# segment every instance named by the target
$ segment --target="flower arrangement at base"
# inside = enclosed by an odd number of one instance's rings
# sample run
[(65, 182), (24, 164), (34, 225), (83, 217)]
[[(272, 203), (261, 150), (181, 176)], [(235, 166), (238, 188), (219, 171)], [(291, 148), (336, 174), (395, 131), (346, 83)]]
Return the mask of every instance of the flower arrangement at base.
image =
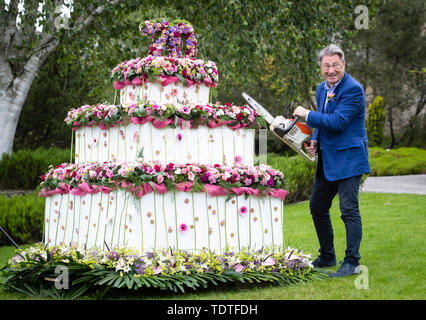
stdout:
[(90, 105), (85, 105), (75, 109), (70, 110), (64, 120), (68, 126), (74, 129), (85, 126), (99, 125), (103, 129), (113, 126), (120, 125), (124, 125), (131, 122), (137, 124), (142, 124), (150, 121), (161, 126), (177, 127), (179, 125), (186, 128), (196, 128), (201, 125), (207, 126), (211, 128), (223, 125), (227, 125), (233, 129), (246, 128), (267, 128), (265, 120), (252, 108), (248, 106), (238, 106), (227, 103), (223, 105), (217, 104), (206, 105), (192, 104), (159, 104), (140, 99), (138, 103), (127, 106), (123, 105), (110, 105), (106, 104)]
[(244, 249), (238, 252), (228, 250), (220, 254), (205, 249), (198, 252), (168, 249), (140, 253), (130, 248), (121, 247), (101, 249), (97, 248), (86, 249), (75, 246), (48, 247), (42, 244), (38, 244), (25, 250), (18, 249), (15, 256), (9, 260), (8, 264), (2, 271), (4, 276), (3, 287), (12, 290), (31, 291), (27, 288), (34, 288), (33, 292), (38, 288), (42, 288), (46, 291), (50, 284), (48, 282), (58, 264), (68, 269), (74, 299), (92, 288), (124, 288), (136, 290), (143, 287), (151, 287), (168, 290), (185, 292), (185, 288), (195, 289), (222, 282), (268, 282), (280, 285), (309, 280), (316, 277), (321, 278), (322, 274), (313, 269), (309, 255), (295, 249), (289, 248), (282, 250), (267, 248), (260, 250), (254, 250)]

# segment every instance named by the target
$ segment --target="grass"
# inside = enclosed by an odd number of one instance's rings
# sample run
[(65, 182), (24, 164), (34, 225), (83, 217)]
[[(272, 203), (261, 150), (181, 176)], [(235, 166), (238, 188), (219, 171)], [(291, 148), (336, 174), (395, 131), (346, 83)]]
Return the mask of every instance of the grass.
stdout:
[[(424, 267), (426, 262), (425, 241), (425, 228), (424, 209), (426, 205), (426, 195), (360, 193), (360, 208), (363, 224), (363, 239), (361, 245), (361, 265), (368, 267), (368, 289), (356, 289), (355, 284), (356, 276), (336, 279), (329, 279), (298, 284), (285, 287), (239, 285), (226, 288), (215, 288), (184, 294), (173, 294), (156, 291), (149, 291), (139, 295), (120, 292), (113, 297), (119, 299), (130, 299), (217, 300), (288, 300), (338, 300), (381, 299), (422, 300), (426, 298), (426, 273)], [(285, 245), (302, 249), (316, 257), (317, 253), (317, 241), (307, 201), (296, 204), (287, 205), (285, 209)], [(338, 200), (336, 197), (331, 212), (335, 235), (335, 246), (338, 259), (343, 259), (345, 247), (345, 232), (338, 208)], [(0, 248), (0, 266), (3, 266), (14, 253), (14, 247), (5, 246)], [(0, 299), (29, 299), (23, 295), (0, 291)], [(337, 270), (336, 266), (329, 270)]]

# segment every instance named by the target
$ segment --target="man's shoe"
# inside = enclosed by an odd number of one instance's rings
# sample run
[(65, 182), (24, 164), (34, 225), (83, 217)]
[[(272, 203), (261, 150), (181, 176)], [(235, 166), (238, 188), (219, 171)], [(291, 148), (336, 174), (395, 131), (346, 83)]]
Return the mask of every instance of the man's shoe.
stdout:
[(326, 259), (323, 257), (320, 256), (312, 262), (313, 266), (317, 268), (324, 268), (336, 266), (336, 259), (332, 259), (330, 260)]
[(343, 262), (339, 269), (338, 268), (337, 272), (330, 274), (329, 277), (340, 277), (349, 276), (357, 274), (360, 274), (360, 269), (359, 265), (355, 265), (348, 262)]

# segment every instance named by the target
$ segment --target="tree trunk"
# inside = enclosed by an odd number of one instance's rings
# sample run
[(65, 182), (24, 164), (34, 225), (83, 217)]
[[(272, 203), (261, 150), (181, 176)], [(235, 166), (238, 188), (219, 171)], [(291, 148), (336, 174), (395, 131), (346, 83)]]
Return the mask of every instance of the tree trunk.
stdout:
[[(3, 153), (12, 154), (14, 138), (18, 121), (22, 108), (32, 84), (33, 81), (45, 58), (52, 52), (54, 48), (48, 52), (46, 52), (41, 59), (34, 54), (25, 65), (22, 73), (18, 76), (15, 75), (12, 69), (5, 60), (0, 59), (0, 69), (2, 72), (2, 78), (0, 81), (0, 118), (2, 121), (0, 128), (0, 159), (3, 155)], [(41, 114), (33, 116), (41, 116), (42, 112)]]

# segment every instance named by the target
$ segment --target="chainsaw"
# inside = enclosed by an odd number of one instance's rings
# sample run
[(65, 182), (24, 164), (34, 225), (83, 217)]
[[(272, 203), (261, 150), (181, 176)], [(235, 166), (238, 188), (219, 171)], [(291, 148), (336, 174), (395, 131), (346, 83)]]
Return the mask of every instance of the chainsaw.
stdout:
[[(306, 123), (301, 123), (297, 121), (301, 117), (297, 116), (293, 119), (285, 119), (284, 117), (280, 116), (274, 118), (270, 113), (257, 102), (247, 94), (243, 92), (242, 95), (245, 100), (255, 109), (257, 113), (264, 117), (264, 118), (270, 126), (270, 130), (281, 140), (300, 155), (310, 161), (316, 161), (316, 156), (312, 157), (308, 154), (307, 154), (303, 148), (307, 146), (306, 142), (310, 140), (312, 135), (312, 130), (308, 127)], [(290, 107), (294, 104), (291, 102)]]

